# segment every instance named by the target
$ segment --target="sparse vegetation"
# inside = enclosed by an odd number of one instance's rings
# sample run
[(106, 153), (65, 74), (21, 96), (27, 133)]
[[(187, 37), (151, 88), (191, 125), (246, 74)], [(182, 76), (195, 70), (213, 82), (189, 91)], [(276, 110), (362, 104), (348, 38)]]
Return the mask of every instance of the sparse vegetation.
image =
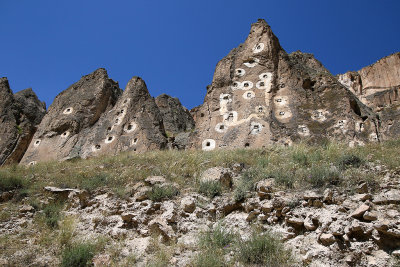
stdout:
[(58, 226), (58, 222), (61, 218), (61, 211), (63, 207), (63, 203), (61, 202), (56, 202), (46, 205), (43, 209), (43, 217), (45, 224), (51, 228), (57, 228)]
[(93, 244), (87, 243), (76, 243), (78, 244), (73, 244), (72, 246), (65, 248), (62, 254), (62, 258), (61, 265), (63, 267), (72, 267), (70, 266), (78, 267), (82, 267), (91, 266), (91, 261), (93, 258), (95, 254), (95, 247)]
[(152, 190), (148, 192), (148, 197), (153, 201), (160, 201), (164, 199), (169, 199), (179, 194), (179, 190), (175, 187), (171, 185), (167, 185), (163, 186), (155, 185), (156, 186), (152, 187)]
[(198, 188), (198, 192), (202, 194), (211, 198), (216, 197), (214, 196), (220, 195), (222, 191), (222, 187), (219, 181), (201, 181), (199, 184)]
[(263, 232), (254, 231), (248, 240), (239, 240), (238, 245), (238, 260), (243, 263), (247, 265), (259, 264), (266, 267), (273, 266), (289, 266), (290, 262), (292, 261), (290, 251), (286, 250), (283, 245), (281, 241), (272, 234), (268, 232)]
[[(8, 198), (1, 203), (0, 222), (5, 225), (13, 223), (21, 214), (19, 210), (22, 205), (29, 205), (34, 208), (28, 213), (33, 219), (17, 234), (5, 234), (0, 237), (0, 257), (10, 259), (10, 265), (21, 266), (27, 265), (37, 256), (50, 247), (52, 257), (58, 257), (63, 262), (82, 264), (88, 264), (99, 249), (79, 240), (78, 230), (74, 228), (75, 223), (83, 223), (61, 212), (65, 205), (43, 190), (43, 186), (52, 186), (85, 189), (93, 193), (113, 192), (113, 197), (124, 199), (132, 196), (135, 183), (140, 182), (149, 176), (163, 175), (169, 184), (176, 183), (177, 187), (162, 185), (153, 186), (147, 197), (154, 201), (160, 201), (173, 198), (180, 192), (197, 191), (210, 198), (198, 197), (197, 207), (206, 207), (212, 198), (218, 195), (227, 194), (239, 201), (255, 196), (255, 186), (258, 181), (271, 178), (275, 180), (274, 189), (290, 190), (317, 189), (322, 190), (326, 187), (334, 187), (349, 194), (353, 193), (358, 185), (365, 182), (372, 193), (379, 188), (379, 184), (388, 170), (396, 174), (400, 167), (398, 156), (400, 141), (391, 141), (380, 144), (368, 144), (363, 147), (350, 148), (343, 144), (328, 143), (323, 146), (312, 146), (299, 143), (289, 148), (274, 146), (264, 149), (221, 150), (208, 152), (198, 151), (156, 151), (139, 154), (124, 153), (120, 155), (62, 162), (41, 163), (29, 167), (13, 165), (0, 168), (0, 193)], [(232, 266), (239, 261), (244, 265), (257, 265), (268, 266), (268, 260), (275, 251), (279, 251), (275, 257), (280, 266), (285, 266), (284, 259), (289, 259), (285, 250), (281, 250), (280, 241), (263, 232), (249, 239), (243, 239), (221, 226), (202, 234), (199, 240), (198, 251), (190, 263), (194, 266)], [(111, 252), (116, 245), (114, 239), (104, 253), (111, 255), (113, 266), (131, 266), (140, 262), (149, 266), (170, 266), (173, 253), (167, 248), (172, 245), (162, 247), (162, 252), (152, 251), (150, 257), (143, 261), (140, 255), (129, 256)], [(230, 169), (237, 162), (245, 167), (234, 181), (233, 189), (223, 188), (219, 182), (200, 182), (196, 183), (204, 170), (218, 166)], [(34, 240), (33, 246), (22, 258), (12, 256), (26, 246), (26, 239)], [(287, 205), (294, 210), (302, 200), (293, 198)], [(122, 238), (119, 246), (125, 246)], [(102, 219), (98, 227), (103, 227)], [(267, 240), (256, 239), (261, 237)]]

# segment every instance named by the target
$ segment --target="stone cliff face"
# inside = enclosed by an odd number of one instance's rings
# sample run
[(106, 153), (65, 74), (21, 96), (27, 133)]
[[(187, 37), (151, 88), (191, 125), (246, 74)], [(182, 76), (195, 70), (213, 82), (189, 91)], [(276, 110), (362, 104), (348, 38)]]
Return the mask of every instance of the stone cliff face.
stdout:
[(298, 52), (288, 55), (281, 47), (278, 40), (264, 20), (260, 20), (253, 24), (249, 35), (245, 42), (233, 50), (222, 60), (217, 65), (212, 83), (208, 88), (206, 97), (202, 106), (195, 108), (192, 112), (196, 122), (196, 130), (193, 137), (193, 147), (208, 150), (227, 147), (234, 148), (250, 147), (259, 148), (275, 143), (291, 144), (292, 142), (307, 139), (313, 142), (319, 142), (327, 138), (332, 138), (354, 144), (379, 140), (376, 116), (351, 93), (343, 86), (311, 55)]
[(167, 133), (172, 134), (170, 135), (175, 135), (179, 133), (189, 131), (193, 129), (195, 124), (193, 119), (189, 111), (184, 107), (183, 107), (178, 98), (174, 98), (165, 94), (162, 94), (155, 99), (157, 105), (160, 110), (161, 114), (162, 114), (164, 127)]
[(81, 80), (71, 86), (57, 96), (39, 126), (30, 145), (21, 162), (23, 164), (29, 164), (33, 165), (38, 161), (60, 160), (80, 157), (82, 142), (90, 131), (92, 126), (96, 123), (102, 114), (112, 108), (121, 92), (117, 83), (108, 78), (107, 72), (103, 69), (99, 69), (94, 72), (81, 78)]
[(101, 154), (115, 154), (122, 151), (131, 151), (142, 152), (150, 150), (162, 149), (166, 147), (166, 139), (164, 130), (162, 117), (158, 109), (154, 100), (150, 95), (144, 82), (141, 78), (133, 77), (128, 83), (125, 90), (112, 110), (104, 114), (89, 134), (84, 146), (82, 156), (85, 158), (89, 156)]
[(400, 114), (400, 53), (396, 53), (381, 59), (375, 63), (362, 69), (357, 72), (353, 71), (338, 75), (338, 80), (357, 96), (363, 103), (373, 109), (380, 116), (381, 122), (380, 131), (383, 139), (387, 139), (395, 137), (400, 134), (400, 126), (399, 122)]
[(87, 75), (57, 96), (39, 127), (21, 163), (33, 165), (39, 161), (62, 160), (80, 157), (85, 158), (101, 154), (115, 154), (119, 152), (129, 150), (141, 152), (154, 149), (162, 149), (167, 145), (161, 116), (154, 100), (150, 95), (143, 80), (137, 77), (131, 79), (123, 93), (116, 82), (110, 79), (104, 69), (99, 69), (91, 74)]
[(102, 154), (115, 154), (125, 150), (141, 152), (157, 149), (202, 149), (207, 151), (219, 148), (261, 148), (275, 143), (287, 145), (303, 140), (312, 143), (319, 143), (332, 139), (355, 145), (398, 137), (400, 133), (400, 72), (400, 53), (391, 55), (357, 72), (350, 72), (333, 77), (313, 55), (299, 52), (288, 54), (283, 50), (268, 24), (262, 19), (252, 25), (249, 35), (243, 44), (233, 50), (217, 64), (212, 84), (208, 86), (203, 105), (189, 111), (183, 107), (178, 99), (162, 94), (155, 99), (151, 97), (143, 80), (137, 77), (132, 78), (123, 92), (118, 84), (108, 77), (106, 70), (99, 69), (85, 76), (58, 95), (45, 116), (45, 108), (30, 88), (13, 95), (5, 78), (0, 80), (0, 113), (2, 120), (0, 143), (0, 164), (18, 162), (32, 165), (39, 161), (64, 160), (78, 157), (85, 158)]
[(32, 89), (27, 89), (14, 94), (11, 92), (7, 78), (0, 78), (0, 119), (1, 123), (0, 136), (0, 165), (11, 163), (17, 163), (20, 161), (26, 150), (38, 125), (46, 112), (45, 104), (39, 101)]

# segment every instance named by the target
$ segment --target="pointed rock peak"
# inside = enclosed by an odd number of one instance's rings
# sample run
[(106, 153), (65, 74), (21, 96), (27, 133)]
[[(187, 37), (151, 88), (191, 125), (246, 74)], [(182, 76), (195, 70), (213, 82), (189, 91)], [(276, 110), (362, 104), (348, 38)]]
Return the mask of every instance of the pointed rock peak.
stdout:
[(128, 95), (127, 94), (134, 98), (146, 97), (151, 97), (146, 85), (143, 79), (139, 78), (141, 77), (134, 76), (128, 83), (124, 92), (125, 95)]
[(106, 70), (107, 69), (101, 68), (98, 69), (93, 72), (89, 74), (84, 76), (85, 77), (92, 78), (99, 77), (108, 78), (108, 74)]
[(12, 93), (12, 91), (11, 91), (7, 77), (3, 77), (1, 78), (0, 79), (0, 91), (7, 91), (8, 93)]

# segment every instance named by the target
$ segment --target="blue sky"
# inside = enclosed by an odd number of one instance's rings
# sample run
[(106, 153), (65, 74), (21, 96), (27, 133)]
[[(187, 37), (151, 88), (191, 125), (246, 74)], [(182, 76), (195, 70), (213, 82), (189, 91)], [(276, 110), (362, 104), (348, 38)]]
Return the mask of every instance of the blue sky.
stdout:
[(152, 96), (166, 93), (179, 98), (186, 107), (192, 108), (202, 103), (206, 92), (206, 86), (211, 83), (216, 64), (232, 49), (244, 41), (249, 32), (251, 23), (262, 17), (269, 23), (286, 52), (300, 51), (312, 53), (334, 74), (362, 68), (389, 54), (400, 51), (400, 1), (338, 0), (269, 1), (233, 0), (228, 1), (210, 0), (195, 1), (185, 0), (134, 1), (78, 0), (59, 1), (49, 0), (0, 0), (0, 52), (0, 77), (7, 77), (14, 92), (31, 87), (49, 106), (56, 95), (83, 76), (100, 67), (106, 68), (110, 77), (118, 82), (123, 90), (131, 76), (140, 76), (145, 80)]

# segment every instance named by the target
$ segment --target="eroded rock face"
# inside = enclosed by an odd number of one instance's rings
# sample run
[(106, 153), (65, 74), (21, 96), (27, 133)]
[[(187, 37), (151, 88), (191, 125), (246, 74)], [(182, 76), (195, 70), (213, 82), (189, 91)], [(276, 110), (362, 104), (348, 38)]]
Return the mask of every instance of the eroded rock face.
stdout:
[(164, 127), (166, 132), (175, 135), (181, 132), (185, 132), (189, 131), (193, 129), (195, 124), (193, 119), (190, 113), (180, 102), (178, 98), (174, 98), (165, 94), (163, 94), (158, 96), (155, 100), (158, 107), (162, 115)]
[(128, 83), (125, 90), (113, 108), (102, 116), (89, 135), (83, 147), (83, 151), (82, 156), (85, 158), (89, 156), (101, 154), (115, 154), (122, 151), (133, 151), (142, 152), (157, 149), (161, 149), (166, 147), (166, 139), (164, 130), (162, 117), (154, 100), (148, 92), (145, 82), (140, 77), (133, 77)]
[(109, 79), (105, 69), (98, 69), (92, 73), (83, 77), (76, 83), (72, 85), (57, 96), (39, 126), (30, 145), (21, 162), (23, 164), (34, 164), (39, 161), (59, 160), (80, 157), (82, 145), (92, 127), (99, 119), (103, 113), (110, 110), (114, 105), (118, 97), (121, 93), (117, 83)]
[(400, 114), (400, 53), (396, 53), (381, 59), (375, 63), (356, 72), (348, 72), (344, 74), (338, 75), (339, 81), (355, 94), (363, 103), (371, 108), (380, 115), (381, 125), (380, 131), (383, 139), (387, 139), (400, 136), (400, 126), (399, 122)]
[(0, 119), (1, 123), (0, 136), (0, 165), (11, 163), (17, 163), (20, 161), (26, 150), (38, 125), (42, 119), (46, 111), (45, 103), (39, 101), (32, 89), (26, 89), (14, 94), (11, 92), (7, 78), (0, 78)]
[(57, 96), (39, 127), (21, 164), (34, 164), (39, 161), (62, 160), (78, 157), (85, 158), (102, 154), (115, 154), (122, 151), (144, 151), (163, 148), (166, 144), (165, 134), (160, 113), (154, 100), (150, 95), (143, 80), (137, 77), (131, 79), (123, 93), (116, 82), (110, 79), (105, 69), (99, 69), (84, 77)]
[(262, 147), (276, 142), (289, 145), (294, 141), (305, 139), (315, 142), (320, 142), (328, 138), (332, 138), (354, 144), (378, 140), (376, 125), (376, 116), (350, 92), (335, 79), (312, 55), (296, 52), (289, 55), (282, 49), (277, 39), (265, 21), (260, 20), (252, 25), (250, 33), (245, 42), (233, 50), (222, 60), (217, 65), (212, 83), (208, 88), (206, 97), (202, 106), (196, 108), (192, 111), (196, 124), (196, 129), (193, 139), (193, 147), (205, 150), (211, 150), (218, 148)]

